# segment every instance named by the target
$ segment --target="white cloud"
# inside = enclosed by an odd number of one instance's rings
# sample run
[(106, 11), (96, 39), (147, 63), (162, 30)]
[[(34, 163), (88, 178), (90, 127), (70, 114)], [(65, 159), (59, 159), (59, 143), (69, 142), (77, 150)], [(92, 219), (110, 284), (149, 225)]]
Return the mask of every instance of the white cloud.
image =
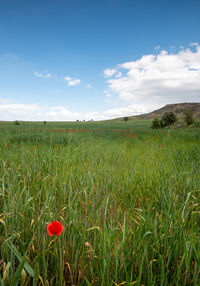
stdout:
[(82, 82), (78, 79), (74, 79), (76, 80), (69, 81), (68, 84), (70, 86), (75, 86), (80, 85), (80, 82)]
[(81, 81), (80, 79), (73, 79), (70, 77), (66, 76), (65, 79), (68, 83), (69, 86), (76, 86), (80, 85)]
[(159, 50), (160, 48), (160, 46), (158, 45), (156, 46), (155, 46), (154, 50)]
[(86, 86), (86, 88), (90, 88), (89, 89), (92, 87), (91, 84), (88, 83)]
[(98, 112), (89, 112), (85, 114), (84, 118), (85, 120), (89, 120), (93, 119), (93, 120), (97, 118), (98, 118), (99, 114)]
[(120, 78), (122, 75), (121, 71), (120, 73), (119, 71), (115, 76), (115, 78)]
[(73, 79), (70, 77), (66, 76), (65, 79), (67, 81), (71, 81)]
[(110, 97), (114, 95), (108, 90), (104, 90), (104, 94), (108, 97)]
[(107, 78), (111, 77), (118, 72), (117, 71), (116, 69), (106, 69), (102, 72), (104, 72), (104, 77)]
[[(145, 113), (149, 110), (139, 105), (132, 105), (116, 108), (110, 109), (103, 112), (93, 111), (86, 113), (73, 112), (69, 110), (64, 106), (43, 106), (36, 104), (0, 104), (0, 120), (11, 121), (17, 120), (30, 121), (68, 121), (85, 120), (87, 121), (92, 119), (96, 121), (99, 120), (105, 120), (113, 118), (133, 115), (143, 113)], [(149, 107), (152, 108), (152, 106)]]
[(18, 119), (23, 120), (23, 118), (27, 118), (33, 114), (36, 114), (40, 109), (41, 108), (37, 105), (33, 104), (0, 104), (0, 108), (1, 120), (14, 120)]
[(9, 110), (13, 112), (15, 114), (19, 114), (20, 112), (24, 112), (35, 111), (39, 110), (39, 106), (34, 104), (31, 105), (27, 104), (1, 104), (0, 106), (0, 110), (2, 113), (5, 109), (5, 111)]
[(8, 98), (0, 98), (0, 104), (6, 104), (10, 102), (10, 99)]
[[(69, 110), (64, 106), (43, 106), (36, 104), (10, 104), (0, 104), (0, 120), (11, 121), (19, 120), (28, 121), (68, 121), (85, 120), (87, 121), (92, 119), (96, 121), (97, 120), (104, 120), (117, 117), (124, 116), (132, 115), (134, 113), (138, 113), (138, 106), (131, 106), (119, 108), (111, 109), (101, 113), (97, 111), (93, 111), (86, 113), (73, 112)], [(145, 109), (141, 110), (140, 108), (140, 112), (145, 112)]]
[(45, 120), (50, 121), (64, 121), (82, 119), (82, 115), (81, 114), (77, 112), (73, 112), (69, 111), (66, 107), (62, 106), (55, 106), (51, 107), (47, 106), (42, 106), (35, 104), (0, 104), (0, 120), (12, 120), (10, 121), (18, 120), (22, 120), (27, 121), (25, 120), (34, 121), (41, 121)]
[(37, 72), (33, 72), (33, 73), (36, 77), (43, 78), (49, 78), (53, 76), (53, 75), (49, 73), (47, 74), (45, 74)]
[(198, 46), (200, 44), (196, 43), (191, 43), (190, 46)]
[(188, 49), (181, 50), (176, 54), (170, 54), (166, 51), (162, 51), (157, 55), (146, 55), (135, 61), (125, 63), (118, 65), (118, 70), (119, 72), (123, 71), (123, 76), (119, 78), (113, 78), (107, 79), (108, 89), (110, 93), (117, 94), (118, 98), (130, 106), (137, 106), (138, 110), (143, 110), (150, 111), (167, 103), (200, 101), (200, 45), (195, 47), (195, 51)]
[(141, 106), (142, 105), (131, 105), (127, 106), (118, 108), (110, 109), (106, 111), (105, 110), (105, 115), (109, 117), (109, 118), (113, 118), (127, 116), (135, 115), (145, 113), (147, 112), (147, 110), (146, 108)]
[(83, 118), (86, 120), (91, 120), (89, 119), (98, 120), (106, 120), (120, 117), (136, 115), (141, 114), (148, 112), (148, 109), (139, 105), (127, 105), (129, 106), (125, 106), (117, 108), (109, 109), (101, 113), (97, 112), (90, 112), (84, 115)]
[(36, 72), (34, 72), (34, 75), (37, 77), (43, 77), (43, 74)]
[(51, 107), (49, 111), (44, 112), (44, 115), (47, 120), (60, 121), (76, 120), (81, 118), (81, 114), (77, 112), (74, 112), (74, 113), (70, 111), (63, 106), (58, 106), (60, 107)]

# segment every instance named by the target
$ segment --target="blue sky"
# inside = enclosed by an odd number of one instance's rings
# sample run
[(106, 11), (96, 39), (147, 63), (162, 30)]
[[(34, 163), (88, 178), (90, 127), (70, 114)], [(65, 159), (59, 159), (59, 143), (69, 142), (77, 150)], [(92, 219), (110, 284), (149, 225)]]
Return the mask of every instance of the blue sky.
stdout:
[(183, 102), (200, 102), (200, 0), (47, 0), (0, 0), (0, 120), (76, 120), (103, 119), (149, 112), (168, 103)]

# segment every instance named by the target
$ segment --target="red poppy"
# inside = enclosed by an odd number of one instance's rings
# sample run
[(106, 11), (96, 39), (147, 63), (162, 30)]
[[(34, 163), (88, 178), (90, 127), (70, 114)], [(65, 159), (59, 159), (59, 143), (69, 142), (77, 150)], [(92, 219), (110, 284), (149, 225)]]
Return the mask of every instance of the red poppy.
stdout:
[(50, 236), (54, 236), (53, 235), (57, 236), (61, 234), (64, 230), (64, 225), (62, 225), (58, 220), (57, 222), (56, 220), (52, 222), (47, 225), (47, 231)]

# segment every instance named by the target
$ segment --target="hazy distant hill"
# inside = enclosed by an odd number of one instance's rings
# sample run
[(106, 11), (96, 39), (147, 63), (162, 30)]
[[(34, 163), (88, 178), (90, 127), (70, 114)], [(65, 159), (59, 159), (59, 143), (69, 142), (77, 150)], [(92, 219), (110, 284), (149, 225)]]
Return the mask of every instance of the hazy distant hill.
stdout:
[(166, 112), (172, 111), (173, 112), (179, 117), (180, 117), (184, 116), (184, 112), (188, 110), (191, 110), (193, 113), (193, 117), (195, 118), (199, 117), (200, 119), (200, 103), (179, 103), (175, 104), (168, 104), (161, 108), (152, 112), (144, 114), (133, 116), (129, 116), (129, 119), (152, 119), (156, 117), (160, 117)]

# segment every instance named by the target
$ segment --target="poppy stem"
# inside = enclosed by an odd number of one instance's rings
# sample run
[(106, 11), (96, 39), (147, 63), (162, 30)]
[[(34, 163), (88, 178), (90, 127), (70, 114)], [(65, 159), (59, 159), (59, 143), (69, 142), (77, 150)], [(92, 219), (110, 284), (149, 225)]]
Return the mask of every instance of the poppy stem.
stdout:
[(62, 246), (61, 237), (56, 237), (55, 243), (56, 255), (56, 285), (61, 286), (62, 286), (63, 274), (63, 251)]

